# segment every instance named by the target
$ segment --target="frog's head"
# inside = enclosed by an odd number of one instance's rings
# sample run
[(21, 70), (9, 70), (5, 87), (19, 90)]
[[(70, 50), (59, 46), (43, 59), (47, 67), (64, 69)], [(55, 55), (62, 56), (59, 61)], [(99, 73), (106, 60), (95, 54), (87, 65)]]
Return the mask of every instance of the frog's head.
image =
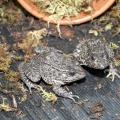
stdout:
[(98, 39), (96, 40), (89, 40), (79, 44), (78, 45), (75, 50), (74, 49), (73, 56), (83, 65), (85, 65), (92, 68), (99, 69), (103, 69), (107, 67), (108, 65), (109, 67), (110, 56), (114, 56), (109, 54), (113, 53), (112, 52), (109, 47), (105, 42)]
[(104, 50), (98, 53), (92, 52), (90, 56), (89, 55), (89, 59), (86, 60), (86, 65), (89, 67), (97, 69), (104, 69), (109, 66), (109, 58), (108, 54), (103, 53), (106, 52)]
[(104, 42), (99, 40), (99, 39), (95, 40), (92, 40), (88, 45), (89, 48), (88, 51), (89, 49), (88, 54), (88, 59), (86, 59), (87, 65), (90, 67), (97, 69), (105, 69), (108, 65), (109, 67), (110, 57), (110, 49), (108, 45)]
[(63, 72), (62, 76), (65, 80), (65, 82), (69, 82), (67, 83), (74, 81), (84, 78), (86, 75), (84, 71), (80, 65), (76, 60), (75, 63), (76, 64), (69, 65), (67, 70), (65, 71), (67, 72)]

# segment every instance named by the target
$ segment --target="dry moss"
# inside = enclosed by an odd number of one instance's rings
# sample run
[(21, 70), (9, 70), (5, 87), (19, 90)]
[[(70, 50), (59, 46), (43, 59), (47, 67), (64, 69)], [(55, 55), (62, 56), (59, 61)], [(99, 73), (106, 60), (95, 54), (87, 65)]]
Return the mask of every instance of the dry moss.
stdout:
[(44, 36), (48, 35), (47, 34), (47, 30), (43, 28), (43, 29), (31, 31), (27, 33), (26, 38), (22, 40), (22, 42), (17, 44), (17, 45), (25, 54), (25, 61), (27, 61), (32, 58), (34, 54), (33, 53), (33, 49), (38, 46), (42, 44), (41, 40), (43, 37)]
[(117, 56), (114, 61), (115, 64), (118, 68), (120, 65), (120, 56)]
[(12, 62), (11, 56), (8, 51), (8, 47), (7, 44), (1, 44), (0, 47), (0, 71), (7, 72), (9, 69)]
[(113, 49), (114, 50), (119, 48), (119, 45), (116, 44), (112, 42), (110, 42), (110, 45), (109, 45), (111, 49)]
[(113, 37), (119, 34), (120, 34), (120, 23), (119, 25), (120, 21), (120, 0), (116, 0), (115, 4), (113, 5), (109, 11), (108, 11), (103, 15), (97, 19), (94, 19), (93, 21), (94, 27), (93, 25), (94, 29), (99, 30), (101, 36), (102, 34), (102, 32), (108, 32), (108, 31), (112, 32), (112, 35)]
[(51, 15), (49, 16), (50, 20), (58, 21), (64, 18), (65, 17), (67, 17), (69, 20), (71, 16), (75, 16), (80, 12), (82, 11), (89, 12), (92, 10), (92, 7), (90, 7), (90, 4), (92, 0), (85, 0), (87, 1), (83, 0), (30, 0), (35, 4), (41, 9), (45, 12)]
[(10, 104), (8, 102), (7, 98), (2, 98), (2, 103), (0, 103), (0, 110), (3, 111), (9, 112), (12, 111), (16, 111), (16, 108), (10, 106)]
[(54, 104), (57, 100), (57, 96), (54, 94), (50, 92), (46, 92), (41, 86), (37, 86), (37, 89), (42, 96), (42, 97), (45, 101), (52, 102)]
[(19, 22), (20, 21), (22, 17), (22, 13), (19, 8), (16, 7), (13, 2), (9, 1), (7, 2), (3, 2), (3, 3), (0, 7), (0, 22), (3, 23), (12, 24), (12, 25)]
[(14, 71), (10, 69), (12, 62), (12, 55), (13, 54), (9, 53), (8, 48), (9, 50), (9, 46), (6, 44), (1, 44), (0, 47), (0, 71), (3, 72), (4, 72), (6, 78), (11, 81), (18, 81), (19, 77), (19, 73)]
[(11, 70), (10, 70), (6, 72), (5, 75), (6, 79), (11, 80), (9, 81), (17, 82), (20, 78), (20, 76), (18, 72)]

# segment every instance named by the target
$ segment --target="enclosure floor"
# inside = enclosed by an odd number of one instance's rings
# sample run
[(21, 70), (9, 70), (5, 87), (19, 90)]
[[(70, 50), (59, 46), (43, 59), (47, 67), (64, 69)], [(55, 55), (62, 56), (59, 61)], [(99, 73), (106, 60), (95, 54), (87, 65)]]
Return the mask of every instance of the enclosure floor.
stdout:
[[(87, 67), (86, 72), (87, 75), (85, 79), (75, 82), (67, 86), (72, 92), (80, 97), (79, 102), (79, 103), (83, 103), (82, 105), (80, 104), (79, 105), (68, 99), (63, 98), (59, 97), (57, 102), (53, 105), (53, 104), (49, 102), (45, 102), (40, 95), (38, 95), (33, 89), (33, 94), (28, 97), (27, 101), (24, 102), (19, 105), (19, 109), (25, 114), (25, 116), (21, 118), (17, 117), (15, 112), (7, 112), (1, 111), (0, 114), (0, 120), (88, 120), (92, 119), (109, 120), (120, 120), (120, 80), (116, 78), (114, 82), (113, 83), (110, 79), (106, 79), (105, 76), (101, 75), (105, 72), (97, 70), (92, 70), (88, 68)], [(61, 49), (64, 52), (68, 52), (66, 53), (72, 52), (75, 47), (78, 43), (78, 39), (72, 41), (64, 40), (55, 37), (47, 36), (45, 39), (48, 43), (49, 46), (53, 46), (57, 48), (57, 49)], [(3, 35), (9, 44), (13, 44), (15, 42), (14, 38), (11, 33), (15, 30), (11, 30), (6, 26), (1, 25), (0, 28), (0, 35)], [(87, 35), (87, 31), (90, 27), (90, 23), (86, 23), (86, 24), (73, 27), (76, 31), (77, 36), (82, 39), (82, 37)], [(91, 108), (98, 103), (103, 105), (103, 111), (97, 111), (96, 113), (92, 113)], [(110, 37), (111, 39), (111, 33), (107, 33), (105, 36), (109, 39)], [(112, 42), (118, 41), (120, 40), (118, 36), (111, 40), (115, 40)], [(19, 25), (18, 32), (22, 31), (22, 30)], [(51, 89), (49, 85), (45, 86)], [(102, 113), (101, 117), (98, 117), (100, 113), (101, 115)], [(2, 79), (1, 76), (0, 79)]]

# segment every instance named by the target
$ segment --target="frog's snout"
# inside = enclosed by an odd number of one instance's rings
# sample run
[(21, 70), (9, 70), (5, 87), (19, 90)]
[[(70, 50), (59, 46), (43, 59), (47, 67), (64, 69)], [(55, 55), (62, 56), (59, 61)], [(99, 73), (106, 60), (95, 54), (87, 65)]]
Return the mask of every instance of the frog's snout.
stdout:
[(98, 69), (104, 69), (109, 65), (106, 63), (102, 64), (100, 64), (98, 65)]
[(80, 72), (82, 78), (84, 78), (86, 75), (84, 71)]
[(78, 75), (80, 78), (84, 78), (86, 75), (83, 69), (82, 71), (80, 71), (79, 70)]
[(100, 68), (103, 69), (105, 68), (105, 66), (101, 64), (100, 63)]

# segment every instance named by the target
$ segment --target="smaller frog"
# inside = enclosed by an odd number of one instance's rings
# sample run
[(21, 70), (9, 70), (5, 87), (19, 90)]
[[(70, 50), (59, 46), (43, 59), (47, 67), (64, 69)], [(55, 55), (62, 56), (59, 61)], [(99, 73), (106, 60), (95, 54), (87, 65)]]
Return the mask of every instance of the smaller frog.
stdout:
[(31, 88), (36, 88), (34, 83), (39, 81), (41, 78), (47, 83), (53, 85), (53, 90), (57, 95), (75, 100), (74, 97), (78, 97), (77, 95), (73, 95), (73, 93), (71, 92), (66, 91), (62, 86), (63, 85), (79, 80), (85, 77), (85, 73), (83, 69), (81, 67), (78, 61), (74, 60), (70, 55), (70, 57), (66, 55), (61, 51), (51, 47), (49, 47), (42, 46), (35, 49), (37, 55), (27, 63), (23, 62), (19, 65), (18, 69), (20, 73), (22, 81), (26, 84), (30, 91), (31, 93)]
[(73, 56), (79, 61), (81, 65), (85, 65), (92, 68), (99, 69), (104, 69), (109, 66), (109, 71), (108, 69), (109, 74), (106, 76), (108, 77), (112, 76), (112, 82), (114, 79), (116, 75), (119, 79), (120, 78), (120, 74), (119, 76), (117, 69), (115, 69), (114, 60), (114, 53), (113, 51), (108, 44), (108, 43), (103, 41), (99, 39), (96, 40), (92, 39), (87, 39), (89, 40), (84, 40), (79, 42), (79, 43), (76, 47), (76, 48), (73, 52)]

